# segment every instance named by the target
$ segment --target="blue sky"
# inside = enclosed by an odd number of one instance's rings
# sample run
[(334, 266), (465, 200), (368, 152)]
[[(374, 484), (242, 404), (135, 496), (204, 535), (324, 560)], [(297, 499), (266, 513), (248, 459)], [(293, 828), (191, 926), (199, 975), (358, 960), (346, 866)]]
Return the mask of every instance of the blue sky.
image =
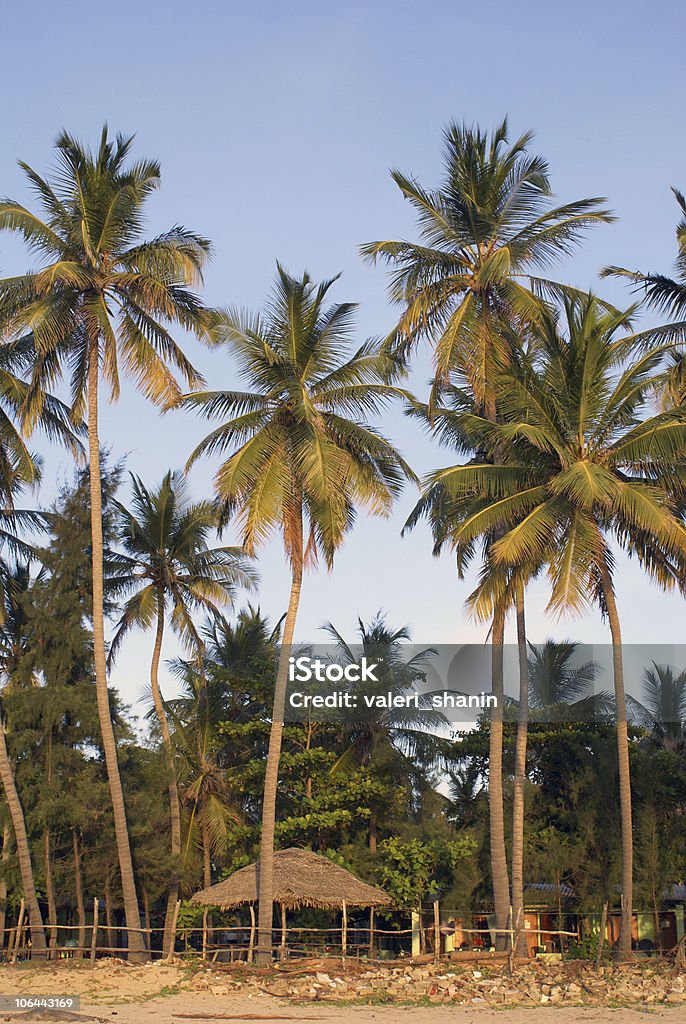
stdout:
[[(513, 133), (534, 129), (537, 150), (547, 157), (560, 201), (605, 194), (619, 217), (617, 225), (595, 229), (583, 249), (556, 274), (578, 285), (598, 287), (596, 270), (606, 262), (667, 272), (672, 266), (677, 209), (668, 186), (686, 187), (682, 44), (685, 19), (679, 3), (511, 3), (395, 2), (190, 3), (121, 0), (115, 5), (37, 2), (5, 12), (0, 80), (5, 101), (0, 139), (0, 193), (30, 201), (16, 159), (47, 170), (52, 140), (62, 126), (85, 140), (95, 140), (105, 119), (113, 129), (137, 133), (137, 153), (161, 160), (163, 188), (150, 204), (150, 233), (180, 222), (211, 237), (217, 251), (205, 283), (208, 302), (258, 307), (270, 286), (277, 257), (295, 273), (306, 267), (316, 279), (343, 272), (334, 297), (359, 302), (359, 337), (383, 334), (393, 323), (383, 272), (363, 266), (357, 254), (359, 243), (381, 237), (414, 237), (413, 217), (387, 172), (397, 166), (432, 186), (440, 175), (440, 129), (451, 118), (492, 126), (507, 113)], [(306, 579), (298, 636), (312, 641), (323, 618), (331, 618), (344, 633), (383, 607), (394, 624), (410, 623), (417, 643), (480, 641), (486, 630), (465, 620), (462, 608), (470, 584), (457, 582), (449, 555), (433, 561), (426, 530), (400, 540), (399, 529), (416, 496), (408, 491), (391, 522), (361, 521), (340, 553), (335, 572)], [(203, 426), (187, 415), (159, 416), (128, 388), (118, 406), (103, 412), (103, 439), (151, 484), (184, 461)], [(684, 607), (679, 599), (658, 594), (632, 565), (623, 564), (617, 593), (627, 641), (672, 643), (683, 635)], [(545, 585), (530, 594), (529, 626), (534, 640), (553, 632), (588, 642), (605, 642), (607, 631), (595, 613), (573, 623), (552, 624), (544, 618)], [(443, 464), (450, 459), (396, 413), (383, 423), (418, 472)], [(262, 608), (275, 618), (286, 604), (288, 581), (277, 544), (260, 557)], [(123, 654), (113, 680), (134, 701), (145, 685), (150, 638), (136, 637)], [(190, 340), (188, 350), (213, 387), (236, 382), (227, 352), (208, 352)], [(25, 270), (27, 259), (18, 243), (0, 235), (0, 273)], [(70, 468), (65, 454), (47, 451), (45, 501)], [(213, 465), (199, 464), (191, 476), (196, 495), (209, 492)], [(421, 394), (430, 373), (426, 353), (417, 360), (412, 385)], [(618, 285), (602, 284), (603, 293), (619, 302), (630, 298)]]

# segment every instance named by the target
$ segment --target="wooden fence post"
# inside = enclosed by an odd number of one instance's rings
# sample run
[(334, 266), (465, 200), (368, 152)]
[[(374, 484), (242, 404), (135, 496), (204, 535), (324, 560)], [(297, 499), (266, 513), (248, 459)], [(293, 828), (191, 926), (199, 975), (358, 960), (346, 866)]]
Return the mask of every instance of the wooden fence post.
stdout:
[(99, 914), (99, 902), (97, 898), (95, 898), (93, 908), (93, 918), (90, 953), (91, 965), (93, 966), (95, 963), (97, 951), (98, 924)]
[(441, 949), (440, 918), (440, 912), (439, 901), (435, 900), (433, 903), (434, 929), (434, 960), (437, 965), (440, 961)]
[(247, 958), (249, 963), (252, 963), (254, 958), (254, 952), (256, 928), (255, 911), (254, 904), (250, 903), (249, 906), (251, 921), (251, 925), (249, 943)]
[(344, 964), (346, 959), (347, 949), (347, 906), (346, 901), (344, 898), (342, 901), (342, 957)]
[(19, 950), (25, 912), (25, 902), (22, 897), (19, 913), (12, 956), (11, 963), (16, 963), (17, 957)]
[(284, 903), (281, 903), (281, 933), (280, 956), (280, 961), (284, 961), (286, 958), (287, 930), (286, 923), (286, 908)]
[(368, 956), (370, 960), (374, 958), (374, 933), (375, 913), (375, 909), (372, 905), (370, 908), (369, 946)]

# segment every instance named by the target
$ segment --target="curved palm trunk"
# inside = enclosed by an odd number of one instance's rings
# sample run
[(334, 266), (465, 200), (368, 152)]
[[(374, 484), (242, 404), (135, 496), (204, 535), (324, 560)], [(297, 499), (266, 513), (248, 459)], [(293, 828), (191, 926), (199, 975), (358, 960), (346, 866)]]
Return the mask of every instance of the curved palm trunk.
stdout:
[(14, 830), (17, 853), (26, 907), (28, 911), (33, 959), (43, 958), (47, 955), (45, 935), (42, 917), (36, 894), (31, 857), (24, 816), (17, 790), (7, 747), (4, 723), (0, 723), (0, 774)]
[(273, 864), (276, 799), (289, 659), (301, 593), (303, 570), (302, 556), (293, 565), (289, 604), (285, 621), (276, 679), (271, 729), (264, 785), (258, 897), (259, 904), (258, 925), (258, 943), (256, 961), (259, 965), (269, 965), (272, 957), (273, 885)]
[(103, 603), (103, 541), (101, 481), (98, 427), (98, 345), (91, 345), (88, 374), (88, 428), (91, 516), (93, 608), (93, 635), (97, 704), (107, 773), (113, 812), (115, 833), (127, 928), (131, 929), (127, 934), (129, 957), (133, 962), (147, 959), (144, 937), (140, 930), (141, 924), (118, 759), (110, 706), (107, 679)]
[(633, 834), (631, 788), (628, 735), (624, 681), (622, 641), (620, 623), (611, 576), (607, 565), (603, 562), (600, 567), (601, 585), (611, 631), (613, 651), (613, 670), (616, 711), (616, 727), (620, 800), (622, 861), (621, 876), (622, 898), (620, 931), (618, 949), (620, 959), (629, 960), (631, 955), (633, 900)]
[(159, 668), (164, 632), (164, 595), (158, 592), (158, 604), (157, 627), (150, 672), (151, 686), (154, 706), (162, 738), (165, 756), (170, 810), (170, 841), (173, 866), (173, 874), (169, 888), (165, 917), (163, 944), (163, 951), (169, 950), (172, 937), (172, 931), (179, 891), (178, 867), (181, 854), (181, 825), (180, 808), (172, 742), (166, 714), (159, 685)]
[(522, 957), (528, 957), (524, 915), (524, 857), (526, 762), (528, 719), (528, 664), (525, 615), (525, 598), (523, 586), (518, 585), (516, 595), (516, 608), (519, 678), (519, 709), (516, 741), (513, 804), (512, 867), (512, 901), (513, 925), (516, 930), (516, 955)]
[(488, 791), (489, 807), (490, 850), (495, 910), (496, 940), (496, 949), (503, 952), (508, 946), (506, 931), (509, 921), (509, 883), (505, 841), (503, 787), (503, 709), (504, 687), (504, 633), (505, 617), (502, 609), (497, 609), (494, 614), (492, 629), (492, 692), (497, 701), (497, 706), (493, 708), (490, 723)]

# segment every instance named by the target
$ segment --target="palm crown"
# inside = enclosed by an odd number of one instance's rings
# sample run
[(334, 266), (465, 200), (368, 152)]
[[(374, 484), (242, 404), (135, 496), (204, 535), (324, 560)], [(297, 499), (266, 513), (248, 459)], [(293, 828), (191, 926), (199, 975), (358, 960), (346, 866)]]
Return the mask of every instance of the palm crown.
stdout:
[(120, 590), (133, 590), (123, 609), (110, 650), (110, 657), (114, 656), (128, 631), (135, 626), (151, 628), (169, 603), (172, 627), (182, 640), (195, 646), (201, 646), (201, 639), (194, 624), (194, 614), (199, 611), (219, 614), (221, 607), (229, 602), (235, 587), (253, 587), (255, 580), (254, 571), (239, 548), (207, 546), (218, 521), (216, 504), (209, 501), (190, 502), (184, 476), (168, 472), (157, 489), (150, 491), (139, 478), (132, 476), (132, 491), (129, 507), (115, 501), (119, 519), (118, 527), (127, 554), (117, 556), (115, 568), (116, 583)]
[(540, 280), (534, 275), (573, 249), (584, 229), (595, 222), (613, 220), (600, 198), (589, 198), (554, 207), (546, 160), (527, 151), (533, 136), (527, 132), (510, 145), (506, 119), (490, 135), (473, 127), (451, 124), (444, 134), (444, 179), (437, 190), (428, 190), (399, 171), (392, 171), (393, 179), (418, 213), (421, 242), (378, 241), (365, 245), (361, 251), (370, 261), (383, 260), (392, 266), (391, 298), (405, 306), (392, 340), (403, 356), (423, 337), (435, 346), (435, 398), (455, 367), (465, 368), (478, 404), (485, 405), (493, 374), (509, 361), (511, 347), (500, 328), (537, 320), (540, 311), (539, 290), (558, 290), (553, 283)]
[(388, 514), (405, 477), (414, 478), (411, 470), (387, 440), (363, 421), (403, 392), (386, 380), (390, 364), (372, 341), (348, 355), (354, 305), (347, 303), (324, 305), (332, 280), (315, 286), (307, 274), (296, 280), (279, 267), (273, 296), (264, 316), (230, 310), (223, 314), (217, 332), (219, 340), (230, 345), (251, 391), (206, 391), (187, 395), (182, 404), (198, 409), (206, 418), (226, 417), (225, 421), (202, 441), (190, 458), (234, 449), (215, 475), (216, 490), (223, 504), (225, 518), (237, 515), (244, 547), (250, 555), (276, 528), (281, 528), (290, 562), (314, 561), (320, 553), (330, 567), (335, 551), (354, 520), (356, 504), (376, 514)]
[[(547, 564), (552, 585), (551, 608), (581, 610), (591, 598), (602, 600), (599, 573), (612, 567), (611, 539), (631, 551), (651, 574), (668, 586), (679, 582), (686, 557), (686, 532), (679, 516), (684, 497), (679, 463), (686, 444), (686, 410), (676, 409), (649, 415), (649, 404), (662, 374), (664, 346), (648, 348), (627, 364), (627, 358), (633, 351), (633, 336), (623, 336), (634, 312), (622, 313), (604, 308), (593, 298), (565, 301), (567, 335), (561, 333), (556, 316), (547, 313), (539, 340), (542, 347), (536, 357), (522, 356), (518, 372), (504, 375), (500, 381), (500, 425), (466, 412), (460, 422), (471, 446), (506, 455), (498, 465), (475, 461), (436, 472), (428, 484), (465, 510), (454, 530), (454, 543), (467, 546), (498, 529), (501, 534), (489, 548), (494, 565), (514, 569)], [(490, 601), (494, 596), (481, 588), (478, 601)]]
[(32, 428), (45, 403), (44, 392), (68, 369), (75, 416), (82, 417), (89, 361), (96, 359), (115, 399), (118, 395), (120, 363), (147, 397), (161, 404), (177, 397), (180, 389), (169, 367), (175, 367), (192, 387), (200, 378), (164, 326), (172, 322), (205, 336), (210, 317), (191, 288), (199, 279), (210, 248), (207, 240), (178, 226), (149, 241), (141, 241), (144, 204), (161, 180), (159, 164), (144, 160), (125, 166), (133, 139), (119, 135), (111, 142), (105, 125), (98, 149), (91, 154), (65, 131), (56, 140), (58, 164), (51, 179), (42, 178), (27, 164), (20, 163), (42, 208), (42, 218), (10, 198), (0, 202), (0, 229), (20, 233), (39, 260), (39, 267), (23, 275), (0, 280), (0, 330), (12, 338), (31, 335), (35, 349), (33, 379), (23, 404), (26, 423)]

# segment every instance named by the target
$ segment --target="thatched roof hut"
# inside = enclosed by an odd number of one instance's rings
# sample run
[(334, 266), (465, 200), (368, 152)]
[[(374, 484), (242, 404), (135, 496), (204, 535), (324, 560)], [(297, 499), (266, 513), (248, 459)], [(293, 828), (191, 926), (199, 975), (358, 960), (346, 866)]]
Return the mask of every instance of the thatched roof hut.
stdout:
[[(274, 901), (291, 910), (305, 906), (326, 909), (342, 909), (344, 903), (348, 907), (372, 907), (389, 905), (392, 899), (382, 890), (360, 880), (351, 873), (325, 857), (306, 850), (292, 848), (274, 852)], [(195, 894), (192, 903), (228, 910), (243, 904), (257, 903), (259, 882), (259, 861), (237, 871), (222, 881)]]

